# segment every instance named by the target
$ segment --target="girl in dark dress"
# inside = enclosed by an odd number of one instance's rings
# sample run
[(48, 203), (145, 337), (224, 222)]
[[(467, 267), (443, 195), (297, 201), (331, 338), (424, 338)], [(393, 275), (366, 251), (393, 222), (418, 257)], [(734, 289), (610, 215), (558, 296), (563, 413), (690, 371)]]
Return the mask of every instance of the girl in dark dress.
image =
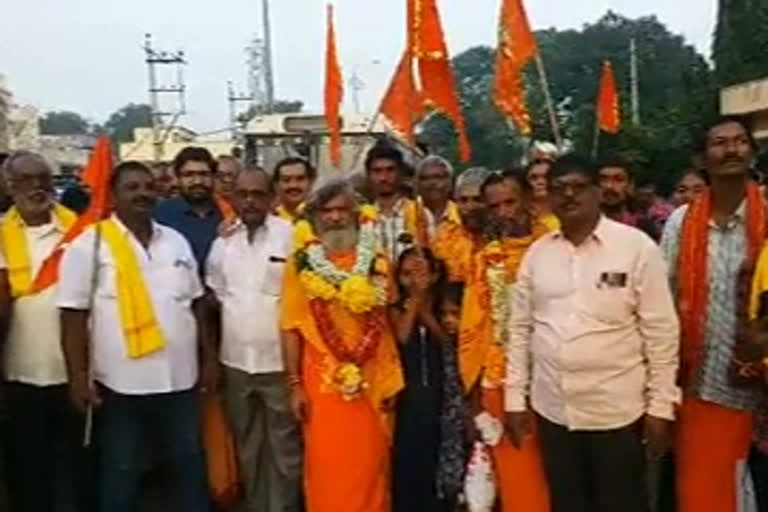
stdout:
[(410, 248), (402, 253), (397, 264), (397, 283), (400, 291), (399, 302), (392, 309), (392, 322), (397, 337), (406, 386), (397, 399), (393, 465), (393, 512), (444, 512), (448, 510), (446, 502), (438, 497), (437, 486), (438, 458), (440, 447), (442, 392), (443, 380), (442, 343), (446, 336), (435, 317), (433, 304), (435, 287), (440, 278), (440, 268), (431, 253), (425, 249)]

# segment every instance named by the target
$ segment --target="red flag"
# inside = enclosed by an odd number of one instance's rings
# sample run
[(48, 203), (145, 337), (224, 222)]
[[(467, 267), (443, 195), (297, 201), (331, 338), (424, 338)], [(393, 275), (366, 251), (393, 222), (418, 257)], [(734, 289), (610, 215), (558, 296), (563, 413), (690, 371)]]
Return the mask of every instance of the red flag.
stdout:
[(332, 163), (338, 168), (341, 161), (341, 122), (339, 108), (343, 98), (343, 79), (338, 59), (333, 18), (333, 6), (328, 3), (327, 10), (326, 69), (324, 98), (325, 106), (325, 116), (330, 136), (330, 154)]
[(499, 39), (496, 57), (494, 85), (494, 100), (499, 109), (514, 122), (521, 134), (528, 136), (531, 132), (531, 120), (526, 106), (522, 78), (523, 67), (536, 55), (537, 47), (535, 38), (531, 30), (522, 0), (502, 0), (501, 12), (499, 22)]
[(621, 125), (619, 98), (611, 62), (606, 60), (603, 64), (602, 74), (597, 103), (597, 119), (599, 128), (608, 133), (615, 134), (619, 132)]
[(89, 226), (105, 218), (110, 212), (110, 198), (109, 183), (113, 168), (111, 144), (108, 136), (103, 136), (98, 139), (86, 168), (82, 172), (82, 180), (89, 185), (91, 197), (89, 207), (77, 220), (64, 236), (51, 254), (43, 263), (33, 283), (32, 291), (35, 293), (45, 289), (58, 281), (58, 270), (60, 261), (67, 246)]
[(471, 158), (471, 147), (467, 136), (462, 112), (438, 10), (436, 0), (409, 0), (414, 3), (408, 8), (411, 15), (409, 31), (413, 57), (417, 59), (422, 93), (428, 104), (444, 114), (453, 121), (458, 137), (460, 158), (466, 162)]

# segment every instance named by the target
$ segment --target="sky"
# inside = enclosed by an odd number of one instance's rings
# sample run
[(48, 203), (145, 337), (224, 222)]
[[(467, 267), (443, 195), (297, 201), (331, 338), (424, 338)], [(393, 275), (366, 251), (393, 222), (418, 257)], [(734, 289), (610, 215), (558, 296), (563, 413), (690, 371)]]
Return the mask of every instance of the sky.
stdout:
[[(111, 112), (130, 102), (148, 102), (147, 73), (142, 48), (144, 33), (153, 33), (156, 47), (169, 50), (184, 49), (189, 63), (185, 70), (188, 114), (179, 122), (200, 132), (217, 130), (228, 126), (227, 80), (232, 80), (241, 91), (246, 87), (245, 46), (260, 30), (260, 0), (3, 0), (3, 25), (0, 31), (0, 68), (18, 102), (31, 104), (43, 110), (72, 110), (101, 123)], [(335, 0), (338, 44), (342, 69), (347, 81), (355, 71), (365, 84), (359, 95), (362, 111), (374, 111), (404, 46), (404, 0)], [(306, 110), (321, 111), (324, 68), (325, 0), (271, 0), (276, 98), (304, 101)], [(718, 0), (526, 0), (526, 5), (533, 28), (577, 28), (598, 18), (609, 9), (629, 17), (654, 15), (709, 57)], [(453, 55), (478, 44), (495, 44), (499, 0), (439, 0), (448, 45)], [(354, 111), (353, 93), (347, 83), (344, 109)]]

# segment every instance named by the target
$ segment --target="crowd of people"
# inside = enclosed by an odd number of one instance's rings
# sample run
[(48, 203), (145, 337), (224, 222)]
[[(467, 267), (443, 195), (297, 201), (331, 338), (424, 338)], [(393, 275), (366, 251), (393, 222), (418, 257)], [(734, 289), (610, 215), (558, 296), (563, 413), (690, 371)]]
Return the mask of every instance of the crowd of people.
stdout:
[(38, 274), (89, 201), (75, 193), (75, 213), (55, 198), (50, 165), (38, 154), (22, 151), (7, 156), (2, 169), (11, 200), (0, 224), (0, 318), (4, 366), (6, 482), (13, 512), (52, 512), (64, 481), (77, 511), (130, 512), (141, 510), (141, 492), (160, 477), (168, 494), (165, 510), (213, 511), (200, 416), (205, 397), (220, 397), (236, 452), (242, 491), (232, 509), (253, 512), (453, 512), (459, 510), (517, 512), (738, 512), (756, 496), (753, 510), (768, 510), (768, 422), (764, 419), (768, 332), (768, 251), (764, 251), (767, 205), (754, 168), (757, 146), (743, 119), (722, 117), (701, 136), (700, 168), (683, 172), (671, 198), (662, 199), (653, 183), (637, 179), (630, 163), (616, 156), (599, 162), (537, 143), (525, 167), (496, 171), (473, 167), (457, 174), (447, 160), (432, 154), (409, 167), (399, 149), (380, 143), (367, 152), (364, 175), (327, 178), (301, 157), (286, 158), (269, 172), (228, 155), (216, 158), (203, 148), (187, 147), (165, 169), (127, 160), (115, 166), (110, 181), (112, 215), (92, 225), (65, 247), (56, 281), (41, 287)]

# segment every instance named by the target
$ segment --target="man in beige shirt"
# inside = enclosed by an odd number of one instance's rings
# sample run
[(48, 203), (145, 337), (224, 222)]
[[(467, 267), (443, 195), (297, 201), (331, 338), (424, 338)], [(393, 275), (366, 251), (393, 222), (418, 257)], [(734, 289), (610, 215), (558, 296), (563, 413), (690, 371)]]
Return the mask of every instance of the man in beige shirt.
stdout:
[(505, 404), (508, 428), (514, 441), (526, 434), (529, 417), (527, 396), (530, 388), (530, 405), (538, 421), (544, 463), (549, 485), (553, 512), (645, 512), (647, 508), (644, 441), (651, 456), (660, 456), (668, 447), (679, 391), (675, 384), (678, 359), (679, 328), (661, 252), (644, 233), (601, 216), (597, 172), (591, 161), (568, 155), (557, 161), (549, 172), (549, 186), (555, 212), (561, 223), (561, 230), (544, 236), (525, 254), (512, 295)]

